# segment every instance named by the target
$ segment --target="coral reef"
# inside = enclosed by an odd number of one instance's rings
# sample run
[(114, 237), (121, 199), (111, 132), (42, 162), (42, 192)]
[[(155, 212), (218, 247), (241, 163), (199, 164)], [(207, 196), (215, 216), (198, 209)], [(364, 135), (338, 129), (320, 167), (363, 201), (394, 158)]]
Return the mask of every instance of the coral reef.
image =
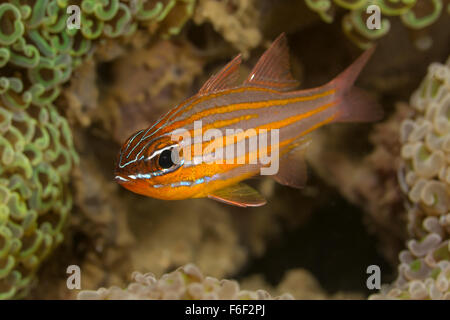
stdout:
[(408, 229), (412, 237), (407, 244), (408, 250), (402, 251), (400, 255), (399, 276), (393, 285), (384, 288), (380, 294), (372, 296), (373, 299), (385, 298), (400, 299), (450, 299), (450, 194), (450, 170), (449, 166), (450, 148), (450, 57), (446, 65), (435, 63), (431, 64), (427, 75), (417, 90), (411, 97), (410, 104), (415, 111), (415, 115), (410, 119), (404, 120), (401, 127), (401, 140), (402, 144), (401, 155), (404, 163), (399, 175), (399, 181), (403, 190), (408, 195)]
[[(211, 285), (219, 297), (226, 293), (236, 298), (245, 291), (254, 298), (269, 297), (261, 288), (275, 297), (287, 292), (297, 299), (363, 299), (367, 293), (364, 281), (345, 287), (351, 280), (349, 273), (364, 273), (368, 262), (382, 260), (373, 248), (377, 245), (380, 253), (394, 265), (408, 235), (405, 221), (409, 213), (410, 249), (402, 254), (401, 279), (372, 298), (396, 297), (409, 298), (446, 297), (448, 240), (448, 215), (440, 214), (445, 202), (433, 203), (433, 191), (442, 201), (445, 172), (430, 177), (428, 162), (442, 165), (442, 154), (433, 149), (434, 143), (445, 145), (442, 134), (399, 142), (398, 135), (409, 136), (408, 130), (430, 130), (427, 108), (419, 109), (395, 101), (406, 98), (417, 84), (429, 62), (447, 53), (448, 27), (438, 16), (447, 18), (446, 1), (410, 1), (409, 11), (421, 18), (429, 15), (428, 26), (421, 24), (419, 30), (402, 27), (403, 14), (388, 15), (389, 6), (402, 7), (407, 1), (372, 1), (382, 4), (384, 27), (389, 19), (392, 25), (368, 36), (360, 32), (363, 1), (231, 0), (217, 1), (195, 0), (32, 0), (0, 1), (0, 298), (24, 296), (37, 271), (40, 281), (28, 297), (42, 299), (73, 299), (78, 292), (66, 289), (67, 264), (80, 265), (82, 289), (117, 286), (88, 293), (87, 298), (137, 298), (157, 295), (176, 298), (192, 292), (202, 299), (205, 286)], [(335, 25), (326, 25), (308, 6), (317, 8), (319, 2), (331, 5), (325, 12), (332, 20), (346, 13), (347, 33), (363, 47), (386, 34), (358, 83), (377, 94), (389, 116), (385, 122), (372, 126), (337, 124), (318, 133), (308, 153), (310, 167), (314, 168), (305, 189), (296, 190), (277, 185), (273, 180), (251, 181), (271, 201), (263, 208), (243, 210), (202, 199), (177, 202), (166, 202), (141, 197), (120, 189), (112, 180), (113, 163), (120, 144), (133, 131), (145, 127), (170, 108), (196, 92), (203, 82), (237, 52), (243, 53), (242, 76), (267, 44), (281, 32), (288, 33), (295, 75), (305, 88), (323, 84), (349, 64), (358, 51)], [(344, 234), (367, 233), (362, 225), (349, 223), (363, 218), (368, 231), (378, 237), (378, 242), (368, 236), (362, 242), (372, 244), (359, 251), (351, 245), (344, 254), (328, 243)], [(82, 20), (80, 31), (65, 29), (66, 5), (80, 4)], [(414, 50), (407, 36), (410, 30), (421, 48), (427, 47), (431, 35), (436, 44), (425, 53)], [(168, 272), (188, 263), (194, 263), (203, 273), (216, 278), (236, 278), (240, 282), (214, 280), (200, 275), (196, 268), (188, 266), (173, 273)], [(403, 161), (402, 187), (409, 195), (409, 206), (404, 209), (404, 196), (397, 180), (397, 168)], [(306, 257), (343, 262), (339, 267), (317, 266)], [(135, 274), (131, 290), (124, 289), (133, 270), (152, 272), (155, 276)], [(442, 10), (430, 16), (427, 4), (443, 4)], [(190, 17), (194, 19), (177, 38), (171, 38)], [(54, 252), (43, 268), (37, 268), (54, 248)], [(278, 252), (276, 264), (269, 261), (274, 250)], [(386, 263), (383, 267), (383, 279), (390, 277)], [(342, 205), (341, 195), (356, 206)], [(445, 81), (438, 80), (431, 86), (437, 90)], [(423, 150), (413, 149), (418, 141), (425, 145)], [(328, 213), (315, 219), (324, 206)], [(167, 279), (175, 281), (175, 286), (167, 286)], [(300, 241), (290, 235), (304, 234)], [(195, 281), (187, 283), (191, 271)], [(374, 148), (368, 146), (367, 135)]]
[(178, 300), (182, 299), (197, 300), (208, 300), (227, 299), (238, 300), (284, 299), (294, 299), (290, 294), (284, 294), (274, 298), (266, 290), (259, 290), (253, 291), (245, 290), (241, 290), (238, 283), (232, 280), (219, 280), (215, 278), (207, 276), (205, 277), (195, 265), (188, 264), (170, 273), (163, 275), (159, 280), (152, 274), (133, 273), (133, 281), (125, 290), (118, 287), (112, 287), (108, 289), (101, 288), (96, 291), (83, 290), (78, 295), (78, 299), (82, 300), (95, 299), (113, 300), (115, 299), (152, 300), (156, 299), (167, 300)]
[(25, 294), (35, 272), (42, 261), (63, 238), (62, 230), (72, 205), (71, 195), (68, 189), (70, 173), (78, 158), (73, 145), (72, 135), (67, 121), (55, 105), (55, 101), (60, 94), (62, 84), (69, 80), (74, 69), (82, 63), (83, 59), (90, 55), (100, 38), (116, 38), (134, 33), (139, 26), (153, 33), (157, 31), (164, 35), (176, 34), (193, 12), (194, 1), (101, 1), (84, 0), (79, 2), (81, 9), (81, 29), (68, 28), (66, 22), (69, 16), (66, 11), (71, 1), (41, 0), (31, 3), (24, 1), (14, 0), (0, 4), (0, 196), (0, 298), (8, 298)]
[(201, 300), (210, 299), (252, 300), (271, 299), (281, 300), (292, 299), (312, 300), (333, 299), (363, 299), (362, 295), (354, 293), (338, 293), (330, 295), (325, 292), (311, 273), (303, 269), (294, 269), (287, 272), (281, 282), (275, 287), (268, 285), (260, 275), (254, 275), (239, 282), (235, 280), (222, 280), (209, 276), (204, 276), (198, 267), (193, 264), (187, 264), (174, 271), (164, 274), (159, 279), (151, 273), (143, 274), (135, 271), (132, 276), (133, 281), (125, 289), (115, 286), (93, 290), (80, 290), (77, 297), (80, 300), (127, 300), (168, 299), (172, 300), (185, 299)]
[(0, 107), (0, 134), (0, 282), (0, 298), (10, 298), (29, 285), (36, 270), (40, 263), (63, 238), (62, 230), (72, 205), (71, 195), (67, 185), (72, 167), (77, 159), (74, 149), (70, 130), (66, 121), (58, 112), (52, 103), (39, 105), (32, 105), (25, 109)]
[[(229, 213), (229, 209), (207, 200), (195, 200), (181, 210), (176, 202), (161, 202), (140, 197), (138, 202), (130, 193), (124, 193), (111, 180), (113, 160), (119, 147), (112, 142), (121, 143), (133, 130), (145, 126), (166, 110), (194, 92), (196, 83), (195, 78), (203, 74), (204, 59), (191, 44), (181, 38), (174, 41), (161, 40), (143, 48), (141, 43), (126, 48), (126, 54), (112, 60), (103, 53), (85, 61), (75, 72), (62, 94), (68, 107), (68, 118), (83, 126), (82, 130), (76, 130), (74, 139), (81, 159), (73, 180), (76, 205), (69, 228), (77, 233), (69, 235), (65, 252), (82, 252), (81, 247), (90, 248), (82, 260), (73, 261), (83, 269), (82, 286), (96, 288), (102, 285), (123, 285), (132, 270), (150, 271), (158, 276), (174, 267), (193, 262), (209, 274), (218, 278), (238, 272), (250, 257), (263, 254), (269, 241), (280, 233), (280, 219), (291, 219), (293, 227), (310, 212), (310, 204), (306, 203), (302, 213), (285, 212), (283, 201), (274, 199), (274, 206), (262, 208), (259, 212), (248, 211)], [(39, 286), (35, 294), (46, 292), (61, 292), (61, 296), (68, 297), (64, 281), (51, 288)], [(72, 243), (70, 236), (85, 239), (86, 242)], [(213, 255), (219, 255), (221, 259), (211, 259)]]
[[(426, 49), (431, 46), (432, 40), (429, 35), (423, 32), (424, 29), (436, 22), (441, 15), (450, 14), (450, 9), (445, 0), (434, 0), (430, 1), (424, 0), (401, 1), (389, 0), (361, 0), (357, 1), (341, 0), (306, 0), (306, 4), (314, 11), (316, 11), (325, 22), (332, 23), (339, 8), (345, 9), (350, 11), (342, 18), (342, 28), (346, 35), (360, 47), (365, 48), (370, 47), (372, 42), (384, 36), (390, 31), (391, 25), (390, 19), (385, 17), (399, 17), (403, 24), (412, 30), (416, 31), (415, 45), (421, 49)], [(366, 24), (367, 19), (373, 12), (372, 10), (369, 15), (366, 11), (370, 5), (377, 5), (380, 9), (382, 17), (379, 29), (369, 29)]]

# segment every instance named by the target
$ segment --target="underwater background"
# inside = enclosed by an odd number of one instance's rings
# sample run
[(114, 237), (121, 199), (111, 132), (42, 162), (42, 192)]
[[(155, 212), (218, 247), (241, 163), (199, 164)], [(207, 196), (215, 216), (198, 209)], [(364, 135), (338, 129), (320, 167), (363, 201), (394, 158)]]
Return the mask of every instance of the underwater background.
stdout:
[[(328, 299), (450, 299), (450, 0), (395, 1), (391, 0), (78, 0), (0, 0), (0, 299), (26, 298), (31, 299), (122, 298), (145, 299), (263, 298)], [(308, 151), (308, 184), (300, 190), (279, 185), (268, 177), (256, 178), (249, 182), (269, 200), (265, 206), (257, 208), (237, 208), (205, 199), (165, 201), (139, 196), (118, 186), (113, 180), (115, 161), (121, 146), (131, 133), (146, 127), (178, 103), (195, 94), (205, 81), (238, 53), (243, 53), (242, 80), (274, 39), (282, 32), (287, 33), (294, 77), (301, 81), (301, 89), (325, 84), (354, 61), (361, 52), (376, 43), (375, 52), (357, 80), (357, 85), (374, 95), (386, 113), (380, 122), (368, 124), (333, 124), (316, 131)], [(382, 29), (368, 30), (365, 24), (369, 3), (381, 7)], [(82, 291), (67, 289), (68, 265), (80, 266)], [(380, 266), (382, 290), (367, 289), (369, 265)], [(67, 29), (69, 5), (77, 5), (81, 10), (80, 29)]]

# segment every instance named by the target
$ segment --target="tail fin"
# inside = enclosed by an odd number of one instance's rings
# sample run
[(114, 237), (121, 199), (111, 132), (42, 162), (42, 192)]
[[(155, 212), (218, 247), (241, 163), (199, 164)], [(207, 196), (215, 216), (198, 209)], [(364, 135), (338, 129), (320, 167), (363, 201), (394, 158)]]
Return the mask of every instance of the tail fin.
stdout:
[(354, 61), (351, 65), (328, 84), (327, 86), (337, 89), (337, 95), (340, 96), (341, 101), (338, 107), (339, 109), (338, 116), (334, 122), (367, 122), (376, 121), (382, 118), (383, 114), (382, 109), (370, 95), (360, 89), (353, 87), (354, 82), (374, 51), (375, 47), (366, 50), (366, 51)]

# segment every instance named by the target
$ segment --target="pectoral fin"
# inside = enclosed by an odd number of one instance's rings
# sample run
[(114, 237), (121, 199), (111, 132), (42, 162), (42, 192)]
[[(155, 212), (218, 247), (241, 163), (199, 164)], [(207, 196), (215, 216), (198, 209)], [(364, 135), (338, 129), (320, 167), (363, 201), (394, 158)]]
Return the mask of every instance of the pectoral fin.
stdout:
[(224, 203), (241, 207), (257, 207), (266, 204), (266, 201), (263, 196), (259, 194), (256, 190), (245, 184), (241, 183), (235, 185), (218, 190), (209, 195), (207, 197)]

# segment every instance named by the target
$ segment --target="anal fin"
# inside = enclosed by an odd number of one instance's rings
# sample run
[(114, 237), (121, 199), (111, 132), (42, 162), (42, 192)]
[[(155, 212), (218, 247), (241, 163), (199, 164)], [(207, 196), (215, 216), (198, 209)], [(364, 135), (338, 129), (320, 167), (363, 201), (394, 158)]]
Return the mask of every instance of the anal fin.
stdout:
[(246, 184), (240, 183), (235, 185), (214, 191), (212, 194), (208, 195), (208, 198), (228, 204), (237, 206), (242, 207), (257, 207), (266, 204), (265, 198), (254, 189)]
[(278, 173), (274, 176), (274, 180), (283, 185), (284, 185), (296, 188), (302, 188), (306, 185), (307, 179), (307, 165), (305, 159), (305, 154), (307, 146), (311, 140), (302, 141), (302, 142), (299, 146), (295, 147), (287, 154), (283, 156), (280, 160), (280, 164)]

